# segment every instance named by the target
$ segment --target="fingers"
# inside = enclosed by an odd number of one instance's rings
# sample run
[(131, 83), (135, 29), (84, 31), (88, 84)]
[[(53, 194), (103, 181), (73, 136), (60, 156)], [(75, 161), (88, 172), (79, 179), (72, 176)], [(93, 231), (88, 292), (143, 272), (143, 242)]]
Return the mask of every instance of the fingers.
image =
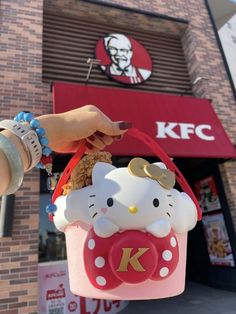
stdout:
[(84, 138), (88, 138), (91, 135), (97, 131), (99, 131), (107, 135), (114, 136), (120, 135), (125, 133), (127, 129), (132, 126), (130, 122), (126, 121), (122, 121), (114, 122), (95, 106), (91, 105), (88, 105), (83, 107), (60, 114), (59, 113), (59, 118), (67, 124), (64, 128), (64, 132), (63, 137), (67, 136), (68, 140), (79, 140)]
[(107, 135), (114, 136), (121, 135), (125, 133), (128, 129), (132, 127), (132, 123), (128, 121), (118, 121), (114, 122), (111, 120), (103, 113), (99, 110), (98, 112), (97, 110), (97, 120), (96, 118), (97, 126), (97, 130)]
[(100, 125), (99, 123), (97, 130), (102, 132), (108, 135), (112, 136), (116, 136), (124, 134), (128, 129), (132, 127), (132, 123), (128, 121), (116, 122), (111, 121), (104, 119)]
[(105, 134), (101, 132), (98, 131), (93, 134), (94, 135), (89, 136), (86, 140), (87, 140), (87, 148), (91, 151), (103, 150), (106, 146), (110, 145), (116, 139), (112, 137)]
[(113, 143), (113, 141), (118, 141), (122, 139), (123, 135), (113, 136), (109, 136), (99, 131), (97, 131), (91, 136), (86, 139), (87, 143), (86, 144), (87, 148), (86, 152), (89, 153), (97, 152), (104, 149), (107, 146)]
[[(127, 121), (120, 121), (114, 122), (95, 106), (91, 105), (87, 105), (70, 111), (55, 115), (42, 116), (42, 121), (45, 125), (52, 149), (59, 152), (71, 152), (76, 151), (76, 148), (80, 140), (85, 139), (90, 146), (88, 149), (95, 151), (104, 149), (104, 147), (111, 144), (115, 140), (119, 140), (122, 135), (133, 125)], [(55, 130), (59, 130), (56, 133)], [(95, 138), (91, 137), (95, 135)]]
[(99, 149), (94, 147), (93, 145), (88, 142), (86, 145), (87, 148), (86, 149), (85, 154), (95, 153), (101, 151)]

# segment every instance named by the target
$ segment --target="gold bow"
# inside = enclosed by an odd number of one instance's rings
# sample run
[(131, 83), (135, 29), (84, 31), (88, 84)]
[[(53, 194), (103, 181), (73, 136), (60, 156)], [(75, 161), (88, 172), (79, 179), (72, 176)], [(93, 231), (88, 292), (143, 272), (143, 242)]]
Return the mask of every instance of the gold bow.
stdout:
[(158, 166), (154, 164), (150, 164), (149, 162), (142, 158), (137, 157), (131, 160), (128, 166), (128, 169), (131, 174), (140, 177), (148, 177), (159, 182), (160, 185), (166, 189), (170, 189), (174, 187), (175, 183), (175, 173), (167, 169), (162, 169)]

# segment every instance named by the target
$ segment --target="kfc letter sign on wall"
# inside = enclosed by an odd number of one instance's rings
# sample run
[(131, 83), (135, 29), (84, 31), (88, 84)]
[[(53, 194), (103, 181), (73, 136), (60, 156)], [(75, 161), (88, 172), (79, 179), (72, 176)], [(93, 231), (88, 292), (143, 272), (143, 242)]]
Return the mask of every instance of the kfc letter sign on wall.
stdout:
[(198, 138), (203, 140), (206, 141), (214, 141), (215, 137), (210, 133), (212, 129), (212, 126), (207, 124), (201, 124), (197, 125), (190, 123), (165, 122), (160, 122), (156, 121), (157, 127), (157, 138), (167, 138), (169, 137), (175, 139), (191, 139), (191, 135), (189, 134), (195, 134)]
[(97, 59), (101, 60), (101, 68), (104, 73), (111, 78), (119, 82), (126, 84), (139, 84), (146, 80), (150, 77), (152, 69), (152, 61), (146, 49), (138, 42), (129, 36), (126, 36), (122, 34), (109, 34), (103, 38), (98, 41), (95, 50)]

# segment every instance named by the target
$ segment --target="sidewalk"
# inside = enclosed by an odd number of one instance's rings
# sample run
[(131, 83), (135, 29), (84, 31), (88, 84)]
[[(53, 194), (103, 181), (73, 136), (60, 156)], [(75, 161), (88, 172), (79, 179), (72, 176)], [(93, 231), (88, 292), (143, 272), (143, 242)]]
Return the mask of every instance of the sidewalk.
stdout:
[(119, 313), (124, 314), (191, 314), (236, 314), (236, 293), (223, 290), (220, 290), (192, 282), (187, 282), (185, 291), (182, 295), (175, 297), (166, 299), (145, 301), (131, 301), (129, 305), (124, 310)]

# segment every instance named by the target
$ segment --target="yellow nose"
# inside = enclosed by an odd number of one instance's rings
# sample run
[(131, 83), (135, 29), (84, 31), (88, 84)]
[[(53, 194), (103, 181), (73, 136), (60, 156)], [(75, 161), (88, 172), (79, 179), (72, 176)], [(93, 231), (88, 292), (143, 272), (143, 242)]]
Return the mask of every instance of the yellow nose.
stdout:
[(130, 206), (129, 208), (129, 212), (133, 214), (135, 214), (138, 210), (139, 209), (135, 206)]

